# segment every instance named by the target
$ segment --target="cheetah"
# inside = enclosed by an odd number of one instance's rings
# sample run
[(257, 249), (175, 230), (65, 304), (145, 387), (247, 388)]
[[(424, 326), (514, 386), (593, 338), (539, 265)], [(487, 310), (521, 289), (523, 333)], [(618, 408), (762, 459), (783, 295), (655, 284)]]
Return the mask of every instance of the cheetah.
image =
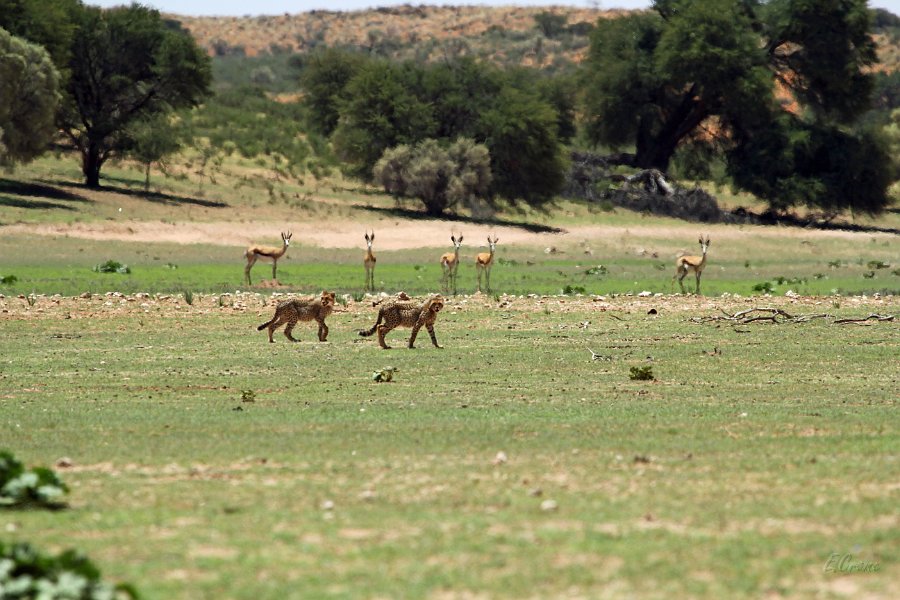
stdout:
[(323, 291), (320, 298), (291, 299), (278, 304), (273, 319), (257, 327), (259, 331), (268, 328), (269, 343), (274, 343), (273, 336), (274, 331), (282, 325), (286, 324), (284, 335), (290, 340), (295, 342), (299, 341), (290, 334), (298, 321), (310, 321), (315, 320), (318, 324), (318, 338), (320, 342), (325, 342), (329, 331), (324, 319), (332, 313), (335, 303), (335, 293)]
[(434, 324), (440, 311), (444, 306), (444, 298), (440, 295), (434, 295), (421, 304), (415, 302), (395, 300), (387, 302), (380, 307), (375, 324), (368, 330), (360, 330), (358, 335), (366, 337), (371, 336), (377, 331), (379, 345), (385, 349), (391, 348), (385, 342), (385, 335), (392, 330), (400, 326), (413, 328), (408, 344), (408, 348), (414, 348), (414, 343), (419, 330), (423, 325), (428, 331), (433, 344), (437, 348), (443, 348), (437, 342), (434, 330)]

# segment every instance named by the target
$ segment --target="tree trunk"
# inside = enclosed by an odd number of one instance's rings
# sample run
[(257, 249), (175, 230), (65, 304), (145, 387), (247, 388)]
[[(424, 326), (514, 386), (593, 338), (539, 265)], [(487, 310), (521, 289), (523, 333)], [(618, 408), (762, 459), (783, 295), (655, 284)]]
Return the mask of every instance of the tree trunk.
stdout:
[(89, 141), (86, 149), (82, 151), (82, 170), (85, 177), (85, 185), (90, 188), (100, 188), (100, 171), (102, 164), (100, 149), (96, 143)]
[(642, 122), (641, 130), (638, 134), (636, 157), (632, 166), (643, 169), (656, 169), (664, 173), (667, 172), (669, 164), (680, 142), (697, 128), (709, 114), (703, 98), (696, 95), (696, 86), (694, 86), (683, 95), (681, 102), (666, 115), (658, 131), (651, 132), (651, 121)]

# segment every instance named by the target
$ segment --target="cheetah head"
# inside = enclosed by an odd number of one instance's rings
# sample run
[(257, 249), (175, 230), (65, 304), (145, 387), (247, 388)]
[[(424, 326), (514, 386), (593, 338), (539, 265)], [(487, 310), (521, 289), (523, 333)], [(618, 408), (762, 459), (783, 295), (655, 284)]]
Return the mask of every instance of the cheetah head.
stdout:
[(434, 295), (429, 302), (428, 309), (435, 313), (440, 312), (444, 307), (444, 298), (440, 295)]
[(323, 306), (333, 306), (335, 303), (335, 293), (331, 292), (323, 291), (321, 295), (321, 301)]

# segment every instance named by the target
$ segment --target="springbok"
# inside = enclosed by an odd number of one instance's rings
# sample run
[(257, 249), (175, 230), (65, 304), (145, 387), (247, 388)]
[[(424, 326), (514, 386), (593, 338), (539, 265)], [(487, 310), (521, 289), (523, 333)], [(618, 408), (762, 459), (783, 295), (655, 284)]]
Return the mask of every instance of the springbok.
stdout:
[(272, 261), (272, 280), (276, 279), (277, 260), (285, 254), (293, 234), (289, 231), (280, 233), (284, 244), (280, 248), (276, 247), (260, 246), (253, 245), (248, 248), (245, 253), (245, 257), (247, 261), (245, 268), (245, 277), (248, 285), (252, 285), (250, 274), (250, 270), (259, 259)]
[(453, 235), (451, 235), (451, 240), (455, 248), (454, 252), (450, 253), (446, 253), (442, 255), (440, 261), (443, 272), (442, 283), (443, 292), (448, 292), (448, 282), (452, 282), (453, 294), (456, 295), (457, 291), (457, 272), (459, 264), (459, 252), (461, 244), (463, 241), (463, 235), (461, 234), (458, 239)]
[(370, 235), (366, 231), (365, 238), (367, 246), (367, 250), (363, 261), (366, 273), (365, 287), (365, 291), (375, 291), (374, 280), (374, 270), (376, 262), (376, 258), (372, 250), (372, 246), (374, 241), (374, 230)]
[(476, 257), (476, 268), (478, 279), (478, 291), (481, 291), (482, 272), (485, 276), (487, 292), (491, 292), (490, 281), (490, 273), (493, 261), (496, 243), (500, 240), (495, 236), (493, 241), (489, 235), (487, 239), (489, 244), (490, 252), (479, 253)]
[(672, 279), (670, 286), (670, 291), (677, 277), (682, 293), (686, 293), (684, 287), (683, 280), (692, 269), (695, 273), (696, 279), (696, 294), (700, 295), (700, 281), (702, 272), (705, 266), (710, 239), (708, 234), (705, 239), (701, 236), (699, 242), (702, 252), (702, 256), (688, 255), (679, 256), (676, 260), (676, 271)]

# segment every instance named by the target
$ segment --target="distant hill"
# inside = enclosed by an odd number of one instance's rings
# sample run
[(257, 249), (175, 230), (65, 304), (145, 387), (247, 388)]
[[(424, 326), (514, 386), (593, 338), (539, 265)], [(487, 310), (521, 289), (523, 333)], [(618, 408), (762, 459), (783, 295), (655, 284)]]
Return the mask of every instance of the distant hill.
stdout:
[[(303, 13), (253, 17), (191, 17), (168, 15), (180, 22), (211, 55), (221, 55), (306, 52), (324, 44), (330, 47), (349, 46), (369, 48), (377, 53), (401, 58), (436, 59), (448, 52), (486, 57), (502, 64), (512, 63), (533, 66), (548, 66), (556, 61), (577, 62), (586, 54), (590, 29), (599, 18), (617, 18), (628, 11), (554, 6), (540, 7), (501, 7), (469, 6), (449, 7), (404, 5), (352, 12), (312, 11)], [(536, 18), (540, 15), (552, 15), (543, 31), (539, 30)]]
[[(302, 13), (252, 17), (196, 17), (169, 15), (189, 30), (201, 46), (213, 56), (303, 53), (322, 45), (363, 47), (385, 56), (423, 60), (436, 60), (450, 53), (483, 57), (501, 64), (548, 67), (577, 63), (586, 55), (591, 27), (601, 18), (617, 18), (629, 11), (556, 6), (535, 7), (507, 6), (422, 6), (404, 5), (349, 12), (316, 10)], [(889, 72), (900, 70), (900, 30), (896, 27), (879, 27), (876, 38), (882, 63), (877, 69)], [(894, 16), (881, 10), (883, 25), (894, 25)], [(544, 30), (540, 29), (538, 21), (543, 17)]]

